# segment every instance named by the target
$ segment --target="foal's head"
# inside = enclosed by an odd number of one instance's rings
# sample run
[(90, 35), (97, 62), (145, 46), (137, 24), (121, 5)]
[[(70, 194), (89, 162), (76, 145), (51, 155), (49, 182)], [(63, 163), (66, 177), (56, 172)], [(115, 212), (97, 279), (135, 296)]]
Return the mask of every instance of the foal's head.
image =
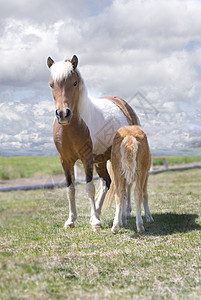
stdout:
[(74, 113), (76, 113), (79, 99), (79, 86), (81, 81), (81, 77), (77, 68), (78, 63), (78, 59), (75, 54), (72, 59), (65, 59), (65, 61), (56, 63), (48, 56), (47, 63), (48, 67), (51, 69), (51, 73), (50, 86), (52, 89), (52, 93), (54, 98), (56, 109), (56, 116), (60, 125), (65, 125), (69, 124)]

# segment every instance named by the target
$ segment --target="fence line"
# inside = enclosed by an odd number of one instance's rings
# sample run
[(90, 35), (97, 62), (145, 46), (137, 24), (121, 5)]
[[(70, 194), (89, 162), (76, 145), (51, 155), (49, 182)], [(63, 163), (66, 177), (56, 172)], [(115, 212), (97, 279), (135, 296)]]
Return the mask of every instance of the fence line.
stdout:
[(200, 168), (201, 168), (201, 164), (196, 164), (198, 165), (184, 166), (178, 167), (166, 168), (155, 170), (150, 170), (149, 174), (157, 174), (169, 171), (182, 171), (191, 169)]
[[(28, 185), (22, 186), (16, 186), (10, 187), (0, 188), (0, 192), (4, 192), (21, 190), (25, 190), (44, 189), (50, 189), (64, 187), (66, 186), (66, 181), (65, 180), (61, 181), (41, 184)], [(181, 171), (198, 168), (201, 168), (201, 164), (199, 164), (188, 166), (175, 167), (169, 168), (167, 163), (164, 163), (164, 167), (163, 169), (153, 170), (153, 168), (151, 168), (149, 174), (157, 174), (170, 171)], [(85, 179), (80, 177), (77, 177), (75, 181), (76, 185), (78, 183), (84, 183), (85, 181)], [(98, 178), (100, 177), (96, 176), (95, 175), (94, 180), (100, 179)], [(75, 174), (78, 174), (77, 170), (75, 168)], [(74, 167), (77, 168), (77, 166)]]

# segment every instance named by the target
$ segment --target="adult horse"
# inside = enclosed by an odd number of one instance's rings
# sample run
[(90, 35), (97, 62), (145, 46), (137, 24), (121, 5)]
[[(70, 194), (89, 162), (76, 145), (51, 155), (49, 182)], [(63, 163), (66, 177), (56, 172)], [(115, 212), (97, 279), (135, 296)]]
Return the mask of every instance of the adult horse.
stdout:
[[(111, 180), (107, 170), (106, 164), (110, 157), (112, 142), (117, 131), (120, 127), (139, 123), (138, 117), (132, 109), (123, 99), (113, 96), (95, 99), (91, 99), (88, 94), (84, 81), (77, 67), (78, 63), (78, 58), (74, 55), (72, 59), (66, 59), (61, 62), (55, 62), (49, 57), (46, 62), (51, 71), (50, 88), (51, 86), (56, 109), (56, 117), (54, 122), (53, 131), (54, 141), (59, 154), (62, 166), (65, 174), (67, 187), (67, 197), (69, 201), (69, 218), (65, 223), (64, 227), (73, 227), (77, 216), (75, 200), (74, 173), (74, 164), (79, 158), (84, 166), (86, 177), (86, 190), (90, 201), (91, 209), (91, 223), (93, 230), (101, 227), (100, 217), (101, 209), (106, 193), (109, 188)], [(96, 171), (102, 179), (102, 191), (95, 205), (95, 188), (93, 182), (93, 164), (95, 164)]]

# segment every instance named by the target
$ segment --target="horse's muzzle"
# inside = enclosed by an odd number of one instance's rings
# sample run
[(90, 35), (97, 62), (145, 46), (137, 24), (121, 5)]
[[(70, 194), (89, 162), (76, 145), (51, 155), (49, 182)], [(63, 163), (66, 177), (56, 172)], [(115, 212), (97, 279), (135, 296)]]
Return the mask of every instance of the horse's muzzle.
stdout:
[(69, 109), (66, 110), (66, 113), (65, 113), (62, 111), (58, 109), (56, 111), (56, 116), (59, 124), (64, 125), (66, 125), (70, 123), (72, 116), (73, 115), (71, 110)]

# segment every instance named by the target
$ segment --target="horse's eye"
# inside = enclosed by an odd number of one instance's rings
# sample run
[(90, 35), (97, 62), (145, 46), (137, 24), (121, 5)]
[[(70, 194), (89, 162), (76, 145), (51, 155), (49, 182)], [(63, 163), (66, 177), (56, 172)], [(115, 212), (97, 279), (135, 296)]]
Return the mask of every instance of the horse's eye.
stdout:
[(76, 86), (77, 86), (77, 81), (75, 81), (73, 85)]
[(50, 84), (49, 84), (52, 89), (54, 85), (51, 81)]

